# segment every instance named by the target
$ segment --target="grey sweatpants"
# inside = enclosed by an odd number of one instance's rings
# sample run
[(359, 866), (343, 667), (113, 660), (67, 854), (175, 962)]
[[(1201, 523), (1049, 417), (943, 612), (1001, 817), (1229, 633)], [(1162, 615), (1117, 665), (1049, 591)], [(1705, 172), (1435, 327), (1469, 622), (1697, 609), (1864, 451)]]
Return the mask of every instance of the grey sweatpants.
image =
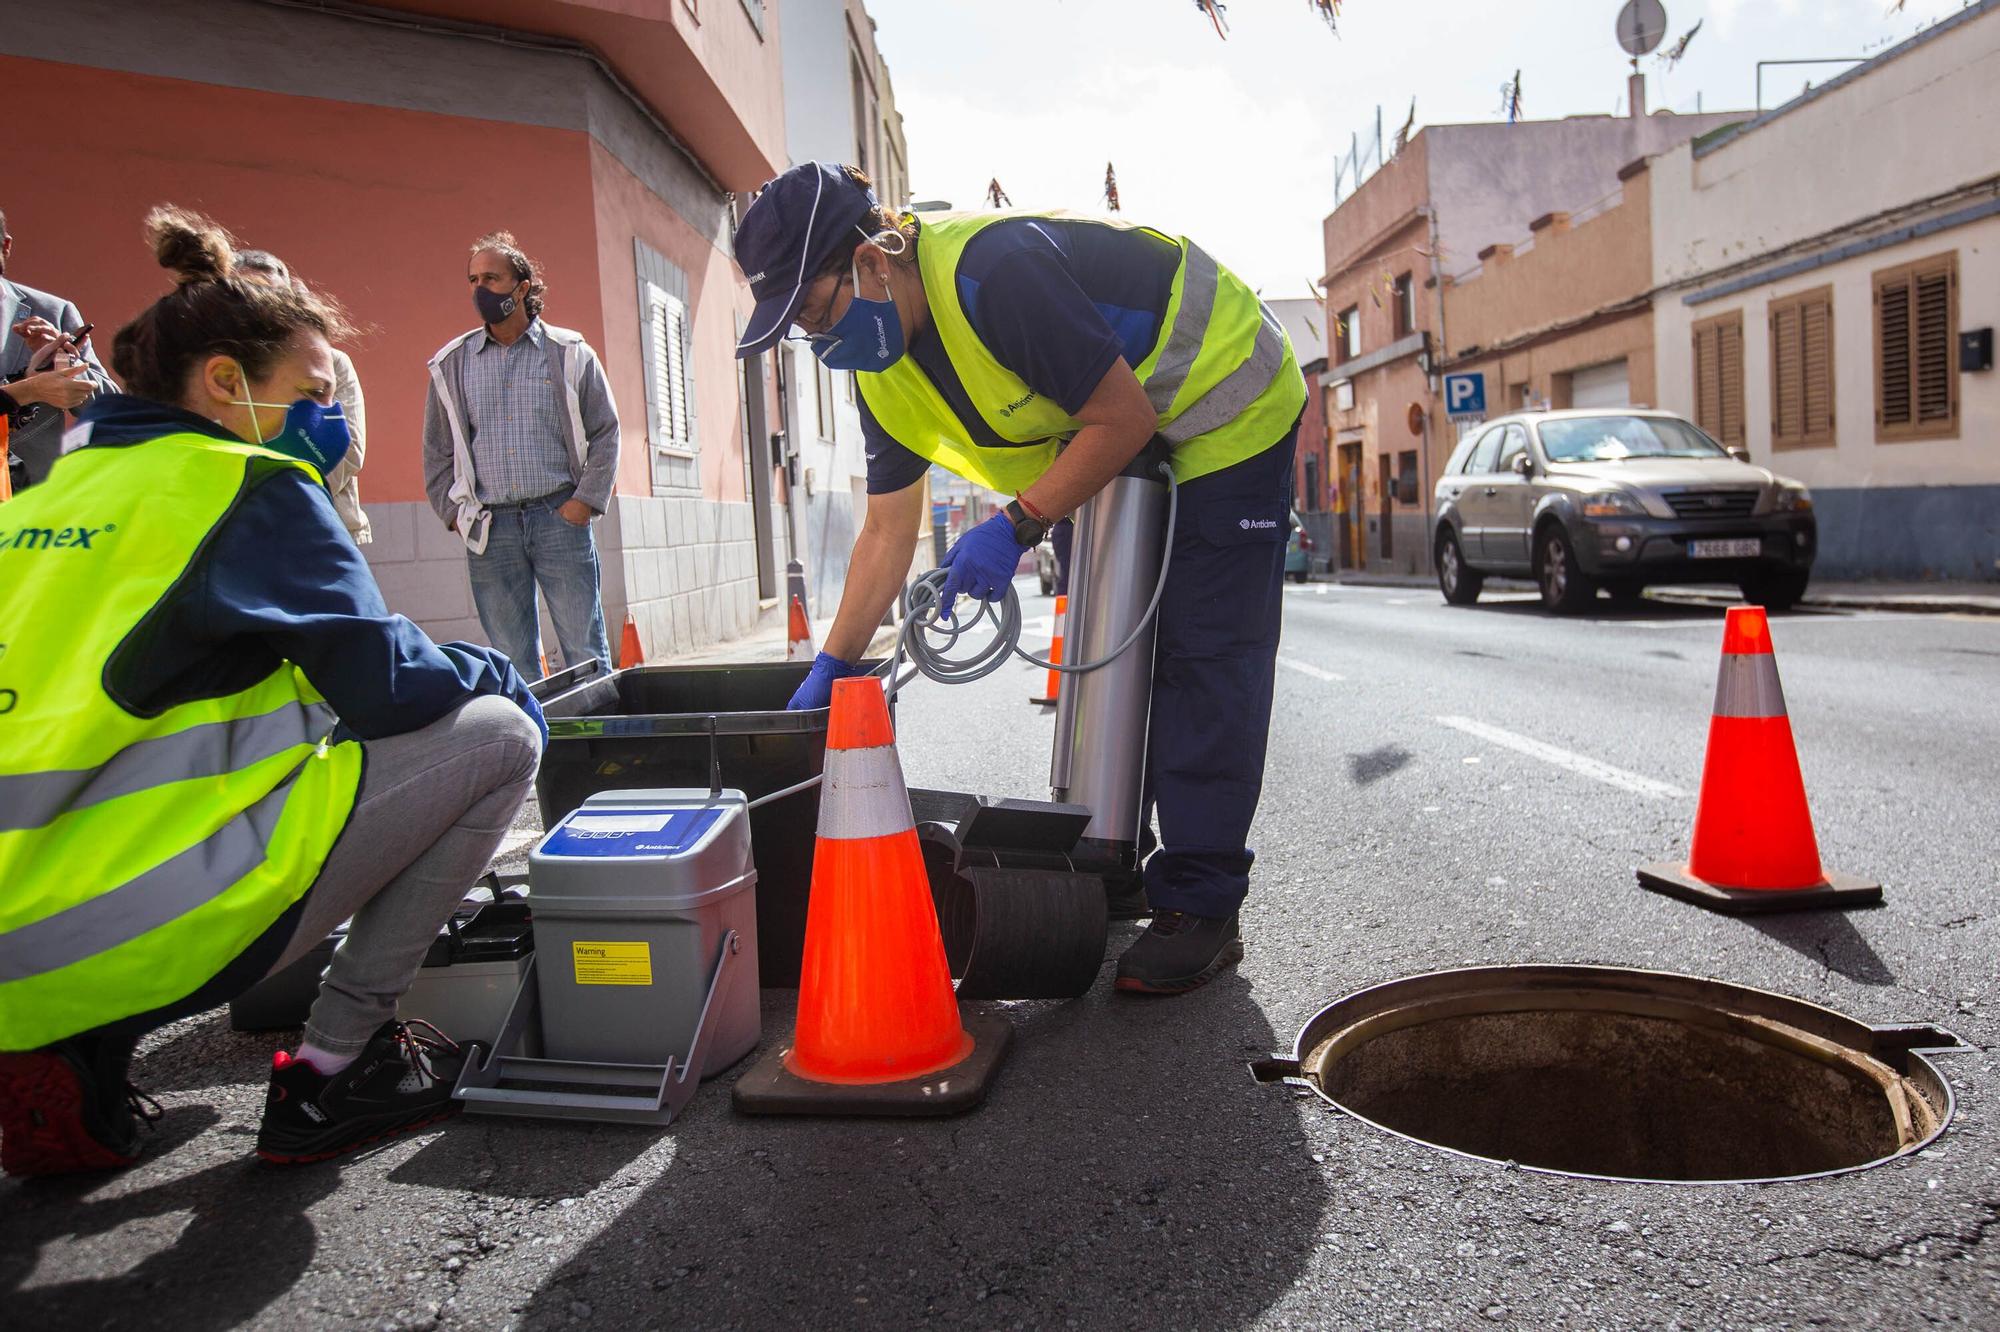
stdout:
[(273, 972), (303, 956), (345, 919), (353, 922), (325, 974), (305, 1031), (306, 1041), (335, 1055), (356, 1053), (393, 1013), (439, 930), (489, 863), (533, 782), (542, 746), (538, 727), (517, 705), (501, 697), (475, 697), (420, 731), (364, 742), (365, 768), (353, 813), (305, 900), (300, 925)]

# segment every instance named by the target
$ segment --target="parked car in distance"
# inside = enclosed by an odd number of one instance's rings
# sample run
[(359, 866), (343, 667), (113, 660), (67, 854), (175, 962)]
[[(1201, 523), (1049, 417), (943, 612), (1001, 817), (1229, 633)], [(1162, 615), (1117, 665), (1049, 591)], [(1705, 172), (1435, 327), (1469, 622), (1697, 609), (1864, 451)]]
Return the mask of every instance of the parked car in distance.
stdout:
[(1290, 529), (1285, 561), (1285, 576), (1296, 582), (1302, 583), (1307, 581), (1310, 570), (1310, 554), (1316, 548), (1312, 538), (1305, 533), (1301, 519), (1295, 510), (1289, 513)]
[(1033, 557), (1041, 594), (1049, 597), (1054, 594), (1058, 576), (1057, 560), (1051, 543), (1046, 538), (1034, 548)]
[(1807, 487), (1747, 462), (1674, 413), (1642, 408), (1513, 413), (1486, 424), (1461, 441), (1437, 482), (1432, 548), (1441, 591), (1448, 602), (1461, 606), (1475, 602), (1488, 575), (1532, 576), (1549, 611), (1570, 614), (1588, 608), (1601, 587), (1618, 601), (1635, 601), (1650, 583), (1734, 583), (1748, 601), (1785, 610), (1804, 596), (1816, 550), (1816, 521)]

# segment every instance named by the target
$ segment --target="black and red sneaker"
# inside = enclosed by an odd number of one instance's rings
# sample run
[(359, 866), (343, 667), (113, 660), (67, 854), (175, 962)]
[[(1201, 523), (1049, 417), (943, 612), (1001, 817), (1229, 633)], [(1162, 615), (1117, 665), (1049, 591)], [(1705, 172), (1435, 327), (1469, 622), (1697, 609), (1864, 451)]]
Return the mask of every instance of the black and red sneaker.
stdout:
[(350, 1066), (329, 1076), (281, 1051), (275, 1054), (265, 1110), (257, 1141), (257, 1155), (276, 1164), (299, 1164), (328, 1159), (398, 1134), (450, 1118), (461, 1108), (451, 1095), (463, 1066), (483, 1047), (477, 1042), (457, 1044), (426, 1022), (385, 1022)]
[(1203, 917), (1177, 911), (1155, 912), (1148, 929), (1121, 955), (1116, 968), (1115, 987), (1122, 992), (1161, 995), (1182, 994), (1205, 985), (1223, 970), (1240, 962), (1244, 954), (1236, 913), (1224, 918)]
[(126, 1074), (137, 1040), (81, 1035), (35, 1051), (0, 1054), (0, 1169), (12, 1177), (39, 1176), (122, 1168), (133, 1164), (139, 1155), (141, 1122), (149, 1128), (162, 1115), (158, 1104), (128, 1084)]

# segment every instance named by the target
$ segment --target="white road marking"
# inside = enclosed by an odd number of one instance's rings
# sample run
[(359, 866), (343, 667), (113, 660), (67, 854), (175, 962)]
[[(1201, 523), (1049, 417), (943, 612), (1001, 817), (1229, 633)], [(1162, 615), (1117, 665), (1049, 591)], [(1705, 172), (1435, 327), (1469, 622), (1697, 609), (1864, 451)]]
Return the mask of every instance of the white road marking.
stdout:
[(1457, 716), (1438, 716), (1438, 722), (1496, 745), (1540, 760), (1614, 787), (1652, 798), (1687, 798), (1690, 793), (1676, 786), (1609, 765), (1580, 754), (1465, 717)]
[(1346, 677), (1338, 673), (1327, 671), (1319, 667), (1292, 657), (1281, 655), (1276, 658), (1278, 664), (1318, 680), (1326, 682), (1346, 682)]

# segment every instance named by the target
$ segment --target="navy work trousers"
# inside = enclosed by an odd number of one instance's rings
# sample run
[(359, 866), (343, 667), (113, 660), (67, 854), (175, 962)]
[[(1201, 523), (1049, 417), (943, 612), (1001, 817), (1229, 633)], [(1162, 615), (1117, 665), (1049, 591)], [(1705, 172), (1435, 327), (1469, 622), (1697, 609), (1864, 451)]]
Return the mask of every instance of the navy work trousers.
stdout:
[[(1222, 918), (1235, 912), (1246, 895), (1253, 854), (1246, 841), (1261, 791), (1283, 606), (1283, 583), (1297, 422), (1282, 440), (1256, 456), (1182, 485), (1167, 579), (1160, 603), (1146, 769), (1146, 824), (1157, 810), (1157, 847), (1143, 865), (1146, 894), (1151, 909)], [(1142, 848), (1155, 840), (1142, 829)]]

